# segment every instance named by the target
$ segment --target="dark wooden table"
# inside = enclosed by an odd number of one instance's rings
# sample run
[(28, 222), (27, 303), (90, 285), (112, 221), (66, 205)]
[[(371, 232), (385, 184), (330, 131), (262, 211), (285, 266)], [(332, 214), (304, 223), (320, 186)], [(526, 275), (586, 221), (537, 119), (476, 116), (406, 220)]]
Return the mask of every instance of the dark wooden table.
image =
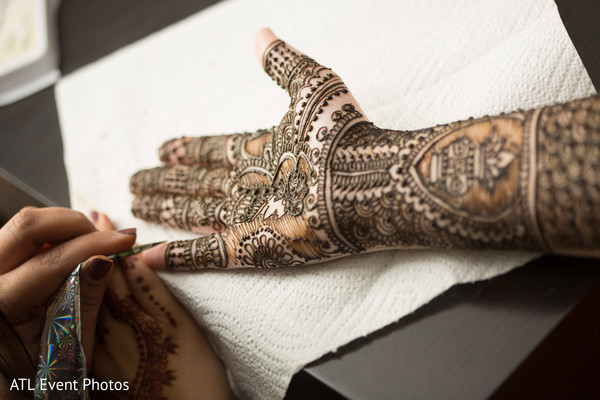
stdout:
[[(434, 398), (478, 399), (483, 398), (600, 398), (600, 262), (586, 259), (545, 256), (507, 274), (487, 281), (456, 286), (412, 314), (392, 325), (345, 346), (336, 353), (317, 360), (294, 376), (287, 395), (289, 399), (333, 399), (346, 397), (359, 399)], [(63, 0), (59, 18), (62, 73), (66, 74), (119, 48), (206, 7), (216, 1), (154, 0)], [(69, 206), (68, 187), (62, 156), (62, 145), (53, 92), (50, 88), (0, 110), (0, 165), (59, 205)], [(596, 0), (582, 1), (557, 0), (562, 19), (596, 88), (600, 88), (600, 5)]]

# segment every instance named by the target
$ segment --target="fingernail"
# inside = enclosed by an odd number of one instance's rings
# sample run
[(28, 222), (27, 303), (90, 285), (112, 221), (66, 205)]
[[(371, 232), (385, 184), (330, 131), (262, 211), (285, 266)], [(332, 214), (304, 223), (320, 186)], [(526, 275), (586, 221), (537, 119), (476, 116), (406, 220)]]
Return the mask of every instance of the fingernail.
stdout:
[(52, 244), (44, 243), (38, 252), (38, 254), (40, 254), (49, 250), (56, 246)]
[(92, 222), (97, 223), (99, 218), (99, 215), (97, 211), (91, 211), (90, 217), (91, 217)]
[(142, 261), (146, 263), (149, 266), (154, 269), (166, 269), (165, 258), (165, 253), (168, 243), (163, 243), (147, 250), (141, 253)]
[(99, 281), (103, 279), (107, 275), (113, 263), (110, 259), (101, 257), (96, 257), (91, 260), (88, 266), (88, 271), (90, 276), (95, 280)]
[(124, 235), (135, 235), (136, 233), (136, 228), (129, 228), (125, 229), (118, 230), (115, 232)]

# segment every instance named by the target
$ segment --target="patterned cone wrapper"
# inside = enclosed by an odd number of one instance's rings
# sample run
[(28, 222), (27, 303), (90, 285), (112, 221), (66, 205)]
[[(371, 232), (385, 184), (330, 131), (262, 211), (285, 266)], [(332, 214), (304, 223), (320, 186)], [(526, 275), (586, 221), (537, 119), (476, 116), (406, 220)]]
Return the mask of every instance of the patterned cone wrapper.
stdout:
[(36, 377), (35, 399), (88, 399), (87, 393), (84, 389), (84, 380), (86, 376), (86, 362), (81, 342), (80, 293), (80, 271), (84, 264), (78, 265), (49, 303), (41, 341), (39, 365)]

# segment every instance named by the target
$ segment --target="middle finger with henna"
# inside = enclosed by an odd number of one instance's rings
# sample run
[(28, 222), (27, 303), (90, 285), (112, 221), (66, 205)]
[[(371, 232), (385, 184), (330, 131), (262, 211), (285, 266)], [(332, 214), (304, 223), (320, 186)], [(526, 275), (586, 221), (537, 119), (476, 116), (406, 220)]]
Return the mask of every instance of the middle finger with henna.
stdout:
[(226, 197), (229, 193), (232, 181), (233, 171), (228, 168), (214, 168), (198, 166), (178, 165), (173, 166), (159, 167), (140, 171), (133, 175), (130, 181), (130, 190), (133, 194), (140, 195), (152, 195), (161, 193), (167, 194), (208, 197)]

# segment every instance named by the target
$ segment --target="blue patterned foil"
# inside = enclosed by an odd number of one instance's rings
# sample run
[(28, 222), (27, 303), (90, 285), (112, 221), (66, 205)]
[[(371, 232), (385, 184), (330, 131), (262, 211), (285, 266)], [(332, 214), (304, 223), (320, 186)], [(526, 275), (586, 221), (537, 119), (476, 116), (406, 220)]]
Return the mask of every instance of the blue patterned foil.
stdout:
[(58, 292), (54, 296), (48, 308), (41, 341), (39, 365), (36, 377), (35, 400), (48, 399), (88, 399), (87, 391), (82, 387), (86, 376), (86, 361), (81, 342), (80, 293), (80, 271), (85, 263), (81, 263), (75, 269)]

